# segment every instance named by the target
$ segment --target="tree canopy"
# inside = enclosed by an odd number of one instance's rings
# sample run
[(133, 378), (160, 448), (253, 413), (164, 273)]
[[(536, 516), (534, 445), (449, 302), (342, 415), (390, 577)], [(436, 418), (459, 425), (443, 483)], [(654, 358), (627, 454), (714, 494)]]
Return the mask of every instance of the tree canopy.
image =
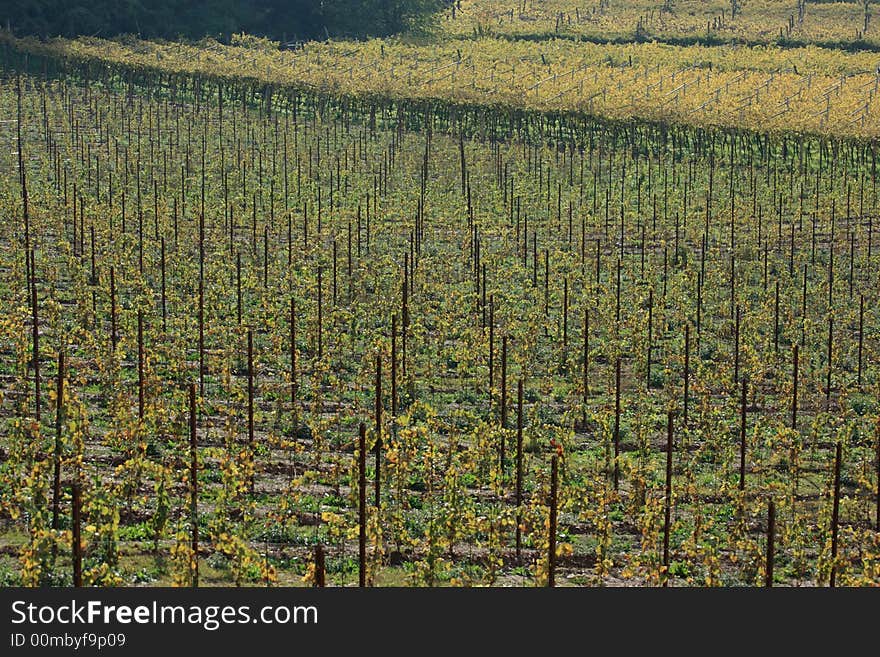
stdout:
[(197, 0), (184, 3), (174, 0), (0, 0), (0, 21), (18, 34), (32, 34), (42, 37), (61, 36), (72, 37), (85, 35), (107, 37), (130, 33), (146, 38), (199, 38), (205, 36), (224, 38), (241, 31), (279, 39), (298, 40), (332, 37), (359, 37), (384, 36), (405, 30), (423, 27), (448, 0)]

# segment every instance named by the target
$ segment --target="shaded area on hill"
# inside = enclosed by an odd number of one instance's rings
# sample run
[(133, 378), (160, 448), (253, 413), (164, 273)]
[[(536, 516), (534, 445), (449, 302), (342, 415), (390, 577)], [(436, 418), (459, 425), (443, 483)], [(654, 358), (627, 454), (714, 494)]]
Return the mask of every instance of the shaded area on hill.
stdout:
[(241, 31), (289, 41), (333, 37), (359, 37), (382, 36), (425, 26), (447, 1), (443, 0), (251, 0), (197, 0), (185, 3), (168, 0), (151, 0), (147, 3), (136, 0), (0, 0), (0, 21), (18, 34), (28, 34), (43, 37), (61, 36), (72, 37), (83, 35), (109, 37), (121, 34), (135, 34), (145, 38), (199, 38), (205, 36), (224, 38)]

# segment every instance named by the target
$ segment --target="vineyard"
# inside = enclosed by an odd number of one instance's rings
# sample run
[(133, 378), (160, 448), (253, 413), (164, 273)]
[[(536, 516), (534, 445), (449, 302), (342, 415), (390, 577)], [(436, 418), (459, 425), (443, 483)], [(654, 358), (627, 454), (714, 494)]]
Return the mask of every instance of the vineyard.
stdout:
[(855, 2), (754, 0), (665, 0), (661, 2), (646, 0), (579, 2), (575, 0), (461, 0), (445, 15), (442, 28), (445, 33), (460, 37), (494, 35), (517, 39), (563, 38), (602, 42), (658, 41), (676, 43), (722, 44), (726, 43), (798, 45), (814, 44), (835, 47), (864, 47), (875, 49), (880, 45), (880, 21), (875, 4), (865, 0)]
[[(0, 581), (1, 585), (510, 586), (855, 586), (880, 584), (880, 217), (877, 164), (880, 117), (876, 55), (814, 47), (744, 49), (656, 43), (597, 44), (557, 38), (537, 45), (498, 31), (586, 35), (624, 22), (607, 3), (554, 20), (566, 3), (469, 1), (444, 17), (441, 30), (462, 33), (427, 45), (402, 40), (310, 43), (292, 52), (251, 37), (230, 45), (86, 39), (42, 42), (2, 34), (0, 109)], [(827, 5), (810, 3), (803, 29), (807, 40), (851, 39), (850, 21), (815, 21)], [(705, 28), (705, 14), (731, 5), (705, 2), (691, 23), (660, 13), (671, 35)], [(717, 31), (760, 40), (753, 4)], [(470, 38), (475, 25), (483, 11), (494, 36)], [(875, 22), (858, 39), (878, 39)]]

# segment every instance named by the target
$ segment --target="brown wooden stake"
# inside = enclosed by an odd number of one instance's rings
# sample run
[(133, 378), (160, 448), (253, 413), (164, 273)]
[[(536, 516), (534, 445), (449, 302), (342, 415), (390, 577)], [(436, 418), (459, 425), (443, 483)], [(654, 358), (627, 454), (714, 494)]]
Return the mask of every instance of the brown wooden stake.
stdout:
[(775, 503), (770, 499), (768, 506), (767, 533), (766, 563), (765, 576), (765, 587), (773, 587), (773, 582), (774, 559), (775, 549), (774, 545), (775, 541)]
[(793, 388), (792, 395), (791, 418), (791, 428), (797, 430), (798, 395), (798, 382), (799, 366), (798, 362), (799, 358), (799, 348), (796, 342), (793, 347), (793, 363), (792, 384)]
[(398, 413), (397, 373), (397, 315), (392, 313), (391, 344), (391, 412), (392, 418), (396, 418)]
[(651, 389), (651, 376), (652, 340), (653, 333), (652, 329), (653, 323), (653, 288), (649, 292), (648, 314), (647, 337), (646, 373), (646, 389)]
[(358, 459), (358, 463), (359, 527), (359, 587), (366, 587), (366, 471), (366, 425), (362, 422), (359, 426)]
[(505, 444), (504, 430), (507, 428), (507, 337), (506, 335), (501, 338), (501, 430), (498, 435), (498, 467), (500, 468), (502, 479), (504, 476)]
[(95, 228), (93, 224), (90, 224), (90, 231), (91, 272), (89, 280), (89, 286), (93, 288), (91, 289), (92, 303), (92, 317), (96, 317), (96, 293), (94, 287), (97, 283), (95, 244)]
[(836, 443), (834, 470), (834, 485), (833, 504), (831, 526), (831, 563), (830, 584), (831, 588), (836, 586), (836, 580), (838, 545), (839, 510), (840, 496), (840, 479), (842, 450), (841, 441)]
[(163, 235), (160, 244), (161, 283), (161, 296), (162, 324), (163, 332), (167, 331), (167, 319), (166, 284), (166, 266), (165, 243), (165, 239)]
[(615, 363), (615, 415), (613, 439), (614, 443), (614, 451), (613, 482), (615, 491), (619, 490), (619, 466), (620, 444), (620, 420), (621, 406), (620, 402), (621, 392), (621, 360), (619, 356)]
[(548, 587), (555, 587), (556, 551), (557, 513), (558, 464), (558, 456), (554, 454), (551, 461), (551, 479), (550, 502), (549, 536), (548, 555)]
[(746, 452), (746, 436), (747, 388), (747, 379), (744, 375), (742, 382), (741, 405), (740, 438), (740, 461), (739, 484), (739, 490), (744, 492), (745, 488)]
[(52, 514), (52, 529), (57, 531), (60, 527), (61, 471), (62, 449), (62, 431), (64, 416), (64, 383), (65, 355), (62, 349), (58, 355), (58, 366), (56, 395), (56, 430), (53, 460), (53, 491)]
[(143, 332), (143, 312), (139, 309), (137, 315), (137, 341), (138, 359), (137, 363), (138, 377), (138, 418), (139, 422), (143, 422), (144, 416), (144, 355)]
[[(34, 273), (31, 289), (32, 293), (32, 340), (33, 350), (32, 357), (33, 361), (34, 379), (35, 405), (35, 418), (38, 424), (41, 418), (41, 402), (40, 363), (39, 334), (39, 322), (36, 277)], [(33, 251), (31, 253), (31, 262), (35, 263)], [(32, 272), (35, 271), (35, 264), (32, 264)]]
[(323, 545), (319, 543), (315, 547), (314, 551), (315, 569), (314, 587), (325, 587), (325, 557)]
[[(517, 509), (516, 530), (516, 555), (518, 564), (521, 557), (521, 524), (522, 520), (521, 513), (522, 495), (523, 461), (523, 379), (519, 378), (517, 386), (517, 427), (516, 450), (516, 472), (515, 495)], [(880, 459), (880, 443), (878, 443), (878, 459)], [(878, 509), (880, 509), (880, 502), (878, 502)]]
[(201, 395), (204, 396), (204, 375), (205, 371), (204, 350), (204, 218), (201, 214), (199, 217), (199, 275), (198, 298), (198, 331), (199, 335), (198, 339), (199, 363), (199, 390)]
[(402, 314), (401, 318), (402, 322), (401, 331), (401, 370), (403, 378), (406, 379), (407, 375), (407, 334), (409, 323), (409, 311), (408, 307), (409, 287), (407, 283), (408, 276), (407, 261), (405, 261), (404, 275), (402, 289)]
[(502, 431), (500, 441), (500, 465), (502, 472), (504, 471), (505, 457), (505, 437), (504, 432), (507, 427), (508, 414), (507, 403), (507, 337), (506, 335), (502, 337), (501, 370), (501, 380), (500, 419)]
[(374, 493), (374, 506), (379, 510), (380, 504), (381, 482), (381, 461), (382, 439), (382, 365), (381, 354), (377, 354), (376, 361), (375, 400), (375, 442), (374, 446), (375, 462)]
[(669, 565), (669, 542), (671, 523), (672, 488), (673, 472), (673, 429), (674, 415), (673, 411), (668, 411), (667, 416), (666, 472), (665, 487), (664, 516), (663, 559), (664, 572), (665, 576), (663, 582), (663, 587), (667, 586), (670, 578)]
[(250, 492), (254, 493), (254, 472), (255, 468), (254, 455), (254, 375), (253, 352), (253, 333), (251, 328), (248, 328), (247, 337), (247, 371), (248, 419), (248, 458), (253, 469), (250, 475)]
[(189, 431), (190, 453), (190, 509), (192, 564), (192, 587), (199, 587), (199, 551), (198, 502), (198, 470), (196, 424), (196, 385), (192, 382), (189, 386)]
[(113, 352), (115, 353), (117, 342), (117, 328), (116, 305), (115, 280), (114, 267), (110, 266), (110, 292), (111, 314), (111, 347)]
[(81, 488), (79, 483), (74, 483), (72, 487), (72, 555), (73, 587), (83, 587), (82, 572), (82, 551), (81, 528)]
[(589, 391), (589, 313), (585, 307), (584, 314), (583, 343), (582, 362), (583, 390), (583, 407), (582, 418), (583, 424), (586, 424), (586, 416)]
[(740, 305), (737, 305), (735, 311), (735, 334), (734, 339), (735, 343), (734, 348), (734, 390), (739, 381), (740, 346), (741, 311)]
[(683, 426), (687, 428), (688, 414), (689, 390), (690, 350), (690, 328), (689, 324), (686, 324), (685, 329), (685, 346), (684, 385), (683, 410)]
[(290, 314), (289, 318), (290, 338), (290, 388), (291, 412), (295, 412), (295, 406), (297, 394), (297, 369), (296, 346), (296, 324), (295, 301), (292, 296), (290, 299)]

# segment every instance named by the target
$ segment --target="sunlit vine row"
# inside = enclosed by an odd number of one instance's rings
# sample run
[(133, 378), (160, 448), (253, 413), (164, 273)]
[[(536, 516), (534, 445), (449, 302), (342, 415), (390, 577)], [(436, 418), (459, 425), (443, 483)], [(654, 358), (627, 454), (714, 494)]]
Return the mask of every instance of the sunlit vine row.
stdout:
[(765, 51), (635, 44), (612, 47), (567, 42), (513, 43), (502, 40), (456, 41), (424, 46), (385, 41), (312, 43), (295, 52), (275, 50), (270, 42), (250, 39), (251, 47), (227, 46), (216, 43), (194, 46), (145, 42), (116, 42), (88, 39), (42, 43), (4, 39), (6, 46), (83, 60), (174, 73), (197, 73), (239, 78), (339, 94), (380, 96), (511, 107), (543, 111), (570, 111), (616, 119), (637, 118), (702, 126), (723, 126), (774, 131), (810, 132), (843, 136), (875, 136), (880, 134), (880, 77), (872, 54), (850, 55), (818, 49), (799, 51)]

